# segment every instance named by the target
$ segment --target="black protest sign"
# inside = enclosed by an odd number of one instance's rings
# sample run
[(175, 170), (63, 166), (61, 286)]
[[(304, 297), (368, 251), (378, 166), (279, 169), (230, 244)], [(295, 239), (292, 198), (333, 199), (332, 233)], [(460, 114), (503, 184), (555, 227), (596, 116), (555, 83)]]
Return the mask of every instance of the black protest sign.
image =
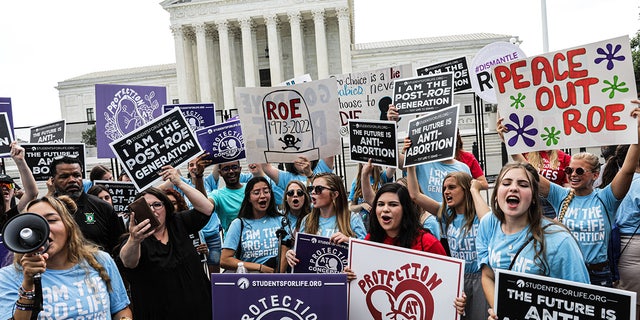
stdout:
[(160, 179), (159, 173), (162, 167), (168, 165), (178, 167), (199, 155), (202, 151), (195, 135), (191, 130), (183, 115), (177, 107), (130, 133), (110, 143), (110, 147), (119, 160), (124, 164), (123, 168), (134, 183), (139, 191), (147, 188)]
[(397, 80), (394, 83), (394, 106), (397, 108), (400, 115), (413, 114), (419, 114), (437, 111), (452, 105), (453, 101), (453, 73), (450, 72)]
[(406, 150), (404, 166), (407, 167), (425, 163), (452, 159), (455, 154), (458, 120), (458, 104), (439, 111), (432, 113), (410, 121), (408, 131), (409, 137), (411, 140), (411, 147)]
[(373, 164), (388, 166), (393, 167), (397, 167), (396, 123), (391, 121), (348, 120), (351, 161), (367, 163), (370, 158)]
[(453, 72), (454, 86), (454, 92), (458, 92), (470, 89), (472, 88), (466, 57), (458, 58), (431, 65), (422, 67), (417, 69), (417, 75), (420, 76), (449, 72)]
[(8, 115), (4, 112), (0, 112), (0, 157), (5, 157), (10, 155), (11, 147), (10, 145), (13, 141), (12, 128), (11, 128)]
[(129, 204), (135, 200), (135, 196), (137, 193), (135, 186), (132, 182), (108, 181), (96, 180), (93, 185), (99, 185), (105, 187), (109, 191), (112, 201), (115, 212), (120, 215), (129, 211), (127, 207)]
[(582, 320), (597, 319), (636, 319), (635, 310), (637, 297), (635, 292), (621, 290), (588, 284), (584, 284), (565, 280), (503, 270), (497, 270), (495, 277), (495, 310), (500, 319), (578, 319)]
[(41, 144), (24, 144), (20, 145), (25, 149), (25, 160), (28, 166), (31, 170), (36, 181), (47, 181), (52, 175), (50, 171), (50, 165), (56, 157), (63, 156), (70, 156), (78, 159), (82, 166), (82, 172), (85, 173), (85, 144), (61, 144), (43, 143)]
[(30, 128), (30, 143), (64, 143), (65, 139), (65, 120), (58, 121), (47, 124), (40, 126)]

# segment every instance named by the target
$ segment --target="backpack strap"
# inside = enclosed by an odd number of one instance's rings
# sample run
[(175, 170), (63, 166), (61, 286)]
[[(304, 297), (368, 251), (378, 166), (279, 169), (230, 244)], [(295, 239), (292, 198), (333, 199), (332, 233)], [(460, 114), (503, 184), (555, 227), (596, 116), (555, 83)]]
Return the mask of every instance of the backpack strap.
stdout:
[(241, 218), (237, 218), (240, 220), (241, 226), (239, 240), (237, 249), (235, 252), (235, 257), (238, 259), (240, 259), (243, 253), (242, 250), (242, 234), (244, 227), (244, 219)]
[[(516, 259), (525, 247), (533, 240), (533, 236), (530, 236), (527, 240), (518, 250), (512, 259), (510, 265), (509, 264), (508, 270), (512, 270), (513, 267), (515, 263)], [(543, 231), (553, 224), (554, 223), (550, 223), (542, 227), (542, 229)]]

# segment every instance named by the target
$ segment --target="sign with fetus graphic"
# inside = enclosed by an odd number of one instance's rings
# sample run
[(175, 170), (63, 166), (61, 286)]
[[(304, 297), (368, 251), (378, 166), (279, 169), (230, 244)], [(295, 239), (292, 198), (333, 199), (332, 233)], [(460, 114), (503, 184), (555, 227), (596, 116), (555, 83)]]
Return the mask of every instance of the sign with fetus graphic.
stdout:
[(349, 319), (354, 320), (410, 319), (433, 320), (460, 319), (453, 304), (456, 297), (461, 296), (463, 288), (464, 260), (365, 240), (351, 239), (349, 251), (349, 265), (358, 278), (349, 282)]
[(300, 156), (304, 156), (311, 160), (329, 157), (339, 153), (341, 147), (339, 131), (340, 124), (338, 120), (339, 114), (335, 79), (326, 79), (289, 86), (285, 88), (236, 88), (236, 101), (246, 150), (252, 150), (246, 155), (248, 163), (283, 162), (293, 162)]

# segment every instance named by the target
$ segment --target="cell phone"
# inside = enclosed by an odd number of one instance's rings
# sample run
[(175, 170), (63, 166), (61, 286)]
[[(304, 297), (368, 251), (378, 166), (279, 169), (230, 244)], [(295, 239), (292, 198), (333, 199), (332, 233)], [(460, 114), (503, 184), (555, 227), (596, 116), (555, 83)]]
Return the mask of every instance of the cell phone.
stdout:
[(136, 224), (140, 223), (146, 219), (150, 220), (151, 229), (156, 229), (160, 224), (158, 219), (153, 212), (151, 208), (147, 203), (144, 197), (140, 197), (129, 205), (129, 211), (135, 212), (135, 218)]

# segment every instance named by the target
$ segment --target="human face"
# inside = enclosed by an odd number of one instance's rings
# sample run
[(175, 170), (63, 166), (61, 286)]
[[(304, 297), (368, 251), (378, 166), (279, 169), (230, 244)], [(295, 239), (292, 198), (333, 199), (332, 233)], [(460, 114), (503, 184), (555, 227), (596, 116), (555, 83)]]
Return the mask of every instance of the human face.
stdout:
[(288, 188), (285, 194), (286, 200), (290, 209), (293, 211), (299, 211), (303, 207), (305, 200), (304, 190), (297, 184), (293, 182)]
[(101, 180), (108, 181), (113, 181), (113, 176), (111, 172), (107, 171), (102, 177)]
[(67, 229), (59, 213), (49, 204), (45, 202), (38, 202), (29, 207), (26, 211), (37, 214), (43, 217), (48, 221), (50, 230), (49, 237), (49, 247), (47, 251), (49, 255), (49, 259), (54, 259), (57, 257), (64, 257), (65, 261), (68, 249), (67, 243), (68, 237)]
[(169, 195), (169, 193), (167, 196), (172, 204), (174, 208), (174, 212), (178, 212), (178, 205), (177, 201), (173, 195)]
[(62, 195), (67, 195), (74, 199), (78, 199), (83, 191), (82, 180), (82, 172), (79, 164), (75, 163), (71, 164), (61, 163), (56, 166), (56, 173), (53, 179), (54, 186), (57, 192)]
[(505, 217), (519, 218), (526, 216), (533, 199), (533, 193), (531, 183), (525, 169), (521, 168), (513, 168), (504, 173), (503, 177), (498, 186), (497, 197), (497, 201), (498, 205), (505, 215)]
[(460, 207), (464, 205), (465, 194), (463, 188), (458, 184), (457, 179), (453, 177), (448, 177), (443, 183), (443, 189), (444, 199), (448, 207), (454, 209), (458, 213)]
[[(582, 159), (572, 159), (569, 166), (574, 171), (570, 174), (566, 174), (568, 179), (571, 187), (576, 190), (586, 190), (591, 191), (592, 189), (593, 183), (598, 176), (598, 172), (593, 172), (593, 168), (586, 161)], [(577, 171), (583, 171), (577, 169), (581, 167), (584, 171), (582, 175), (579, 175)]]
[(15, 183), (1, 182), (0, 181), (0, 185), (5, 202), (7, 202), (11, 200), (15, 194)]
[(239, 180), (241, 171), (241, 167), (238, 161), (223, 163), (219, 165), (219, 170), (220, 174), (223, 178), (227, 186), (234, 186), (239, 184)]
[(98, 194), (98, 198), (99, 198), (107, 202), (112, 205), (113, 205), (111, 195), (106, 191), (102, 191)]
[[(158, 219), (160, 223), (160, 227), (159, 227), (155, 230), (158, 231), (161, 227), (165, 226), (166, 218), (166, 208), (165, 208), (163, 203), (160, 199), (155, 196), (151, 194), (146, 194), (143, 196), (145, 200), (152, 210), (154, 214)], [(154, 204), (158, 203), (163, 204), (162, 206), (155, 208)]]
[(398, 236), (403, 216), (403, 208), (396, 193), (390, 192), (385, 192), (379, 196), (378, 200), (376, 203), (376, 216), (380, 225), (389, 237), (394, 238)]
[[(338, 191), (333, 191), (328, 185), (327, 181), (322, 177), (316, 178), (313, 182), (313, 186), (309, 186), (308, 189), (310, 191), (311, 199), (314, 208), (324, 209), (332, 206), (333, 201), (337, 196)], [(319, 193), (315, 191), (316, 187), (321, 187), (318, 188), (323, 190)]]
[(265, 214), (269, 206), (271, 199), (271, 192), (268, 185), (264, 182), (260, 182), (256, 183), (253, 187), (250, 192), (250, 202), (252, 205), (254, 214), (260, 215)]

